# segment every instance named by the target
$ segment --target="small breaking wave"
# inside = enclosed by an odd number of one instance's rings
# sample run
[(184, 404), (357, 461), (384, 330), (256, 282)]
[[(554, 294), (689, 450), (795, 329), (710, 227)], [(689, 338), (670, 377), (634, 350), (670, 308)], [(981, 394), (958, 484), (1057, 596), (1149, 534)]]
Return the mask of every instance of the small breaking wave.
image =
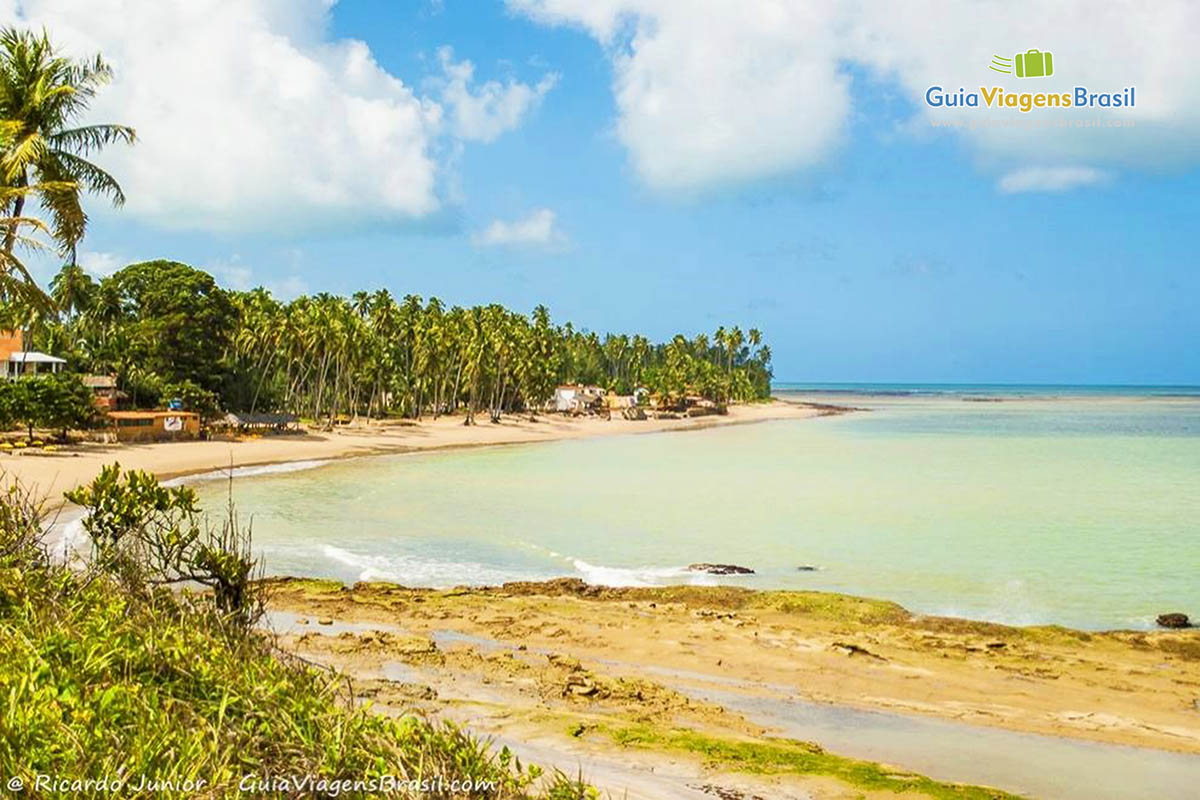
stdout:
[(542, 580), (552, 576), (543, 574), (532, 574), (500, 568), (476, 562), (463, 562), (442, 560), (409, 555), (365, 555), (327, 544), (321, 546), (321, 553), (329, 560), (341, 565), (343, 574), (349, 569), (355, 580), (392, 582), (415, 587), (446, 588), (462, 585), (472, 586), (495, 585), (514, 580)]
[(176, 486), (204, 482), (265, 475), (282, 474), (307, 470), (323, 466), (331, 462), (328, 458), (319, 460), (306, 460), (269, 464), (219, 469), (207, 472), (183, 476), (161, 482), (165, 486)]
[(685, 566), (661, 567), (651, 566), (629, 567), (617, 567), (594, 565), (574, 557), (570, 562), (580, 577), (590, 584), (614, 587), (640, 587), (659, 586), (671, 584), (716, 585), (720, 583), (719, 576), (707, 573), (691, 571)]

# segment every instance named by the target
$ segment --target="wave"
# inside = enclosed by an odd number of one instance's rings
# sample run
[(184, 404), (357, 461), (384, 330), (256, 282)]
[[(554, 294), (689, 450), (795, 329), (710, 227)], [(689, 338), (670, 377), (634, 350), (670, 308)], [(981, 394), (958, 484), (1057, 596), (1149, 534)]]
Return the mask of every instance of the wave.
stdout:
[(553, 576), (505, 569), (477, 562), (450, 561), (411, 555), (370, 555), (355, 553), (337, 546), (325, 544), (320, 547), (325, 558), (341, 566), (344, 574), (347, 567), (355, 579), (361, 581), (385, 581), (411, 586), (446, 588), (462, 585), (472, 586), (495, 585), (514, 580), (542, 580)]
[(88, 549), (88, 535), (83, 526), (84, 513), (82, 509), (73, 509), (62, 512), (45, 530), (46, 534), (43, 543), (51, 559), (59, 563), (72, 561), (76, 558), (82, 558)]
[(313, 469), (330, 463), (329, 458), (319, 460), (307, 460), (270, 464), (218, 469), (213, 471), (183, 476), (161, 482), (165, 486), (174, 486), (218, 480), (266, 475), (282, 474)]
[(714, 575), (689, 571), (686, 566), (660, 567), (656, 566), (620, 567), (594, 565), (577, 558), (571, 558), (570, 562), (580, 577), (590, 584), (614, 587), (641, 587), (662, 585), (668, 583), (684, 583), (698, 585), (714, 585), (718, 583)]

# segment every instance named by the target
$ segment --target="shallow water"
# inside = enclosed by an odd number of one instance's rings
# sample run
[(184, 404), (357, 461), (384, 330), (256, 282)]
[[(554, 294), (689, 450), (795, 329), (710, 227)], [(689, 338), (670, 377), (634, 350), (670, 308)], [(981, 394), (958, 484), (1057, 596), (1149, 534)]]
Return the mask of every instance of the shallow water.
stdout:
[(1200, 756), (1021, 733), (914, 716), (860, 710), (783, 697), (753, 697), (735, 692), (693, 688), (684, 690), (690, 695), (746, 714), (750, 719), (775, 728), (786, 737), (812, 741), (837, 754), (892, 764), (941, 780), (985, 785), (1032, 797), (1062, 800), (1127, 800), (1131, 798), (1194, 799), (1200, 775)]
[[(485, 584), (568, 575), (606, 584), (731, 583), (752, 587), (826, 589), (895, 600), (912, 609), (1022, 624), (1055, 622), (1081, 628), (1149, 627), (1157, 613), (1177, 609), (1200, 615), (1200, 584), (1194, 577), (1200, 544), (1200, 399), (1161, 389), (1156, 397), (1128, 397), (1115, 390), (1068, 398), (1068, 389), (1001, 393), (994, 387), (972, 387), (953, 394), (843, 394), (823, 387), (809, 398), (870, 408), (869, 413), (661, 435), (639, 435), (460, 451), (364, 458), (297, 471), (238, 476), (232, 491), (241, 511), (253, 517), (255, 537), (271, 573), (396, 581), (411, 585)], [(685, 572), (696, 561), (741, 563), (757, 570), (754, 576), (719, 578)], [(199, 483), (204, 501), (215, 509), (225, 501), (225, 482)], [(1001, 396), (1005, 402), (973, 402)]]

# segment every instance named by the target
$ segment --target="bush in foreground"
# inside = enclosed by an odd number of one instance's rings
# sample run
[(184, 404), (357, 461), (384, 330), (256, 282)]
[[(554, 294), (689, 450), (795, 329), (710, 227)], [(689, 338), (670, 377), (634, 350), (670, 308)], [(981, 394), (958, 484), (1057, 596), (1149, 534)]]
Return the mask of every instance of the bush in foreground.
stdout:
[[(17, 486), (0, 497), (0, 773), (24, 780), (28, 795), (104, 796), (111, 793), (98, 783), (35, 787), (38, 774), (65, 781), (123, 781), (118, 796), (148, 796), (174, 785), (173, 796), (229, 796), (243, 789), (280, 796), (374, 796), (383, 793), (367, 782), (380, 779), (415, 782), (390, 793), (398, 797), (590, 798), (595, 792), (560, 775), (547, 776), (453, 727), (414, 717), (391, 719), (352, 705), (345, 682), (275, 650), (271, 640), (207, 595), (176, 591), (147, 582), (131, 587), (136, 571), (111, 572), (111, 560), (95, 559), (83, 570), (52, 564), (41, 544), (42, 516), (38, 502)], [(145, 509), (126, 507), (127, 519), (146, 525)], [(450, 780), (473, 781), (473, 788), (448, 787)], [(228, 554), (235, 561), (243, 550)]]

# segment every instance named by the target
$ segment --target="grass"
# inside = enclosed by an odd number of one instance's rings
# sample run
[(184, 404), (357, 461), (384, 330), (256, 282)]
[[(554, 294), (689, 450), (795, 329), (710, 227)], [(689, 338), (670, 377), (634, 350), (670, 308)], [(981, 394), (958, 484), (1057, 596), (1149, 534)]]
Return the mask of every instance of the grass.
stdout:
[[(188, 796), (220, 797), (238, 794), (238, 784), (249, 776), (312, 776), (329, 780), (362, 781), (386, 776), (405, 781), (471, 779), (491, 784), (490, 791), (396, 792), (398, 797), (594, 798), (594, 791), (562, 774), (546, 775), (454, 727), (410, 715), (394, 720), (352, 703), (347, 682), (277, 651), (268, 636), (230, 623), (206, 596), (156, 589), (132, 591), (122, 581), (95, 568), (77, 570), (51, 564), (40, 547), (40, 510), (18, 487), (0, 495), (0, 776), (20, 776), (30, 788), (38, 773), (94, 782), (124, 776), (123, 796), (149, 796), (133, 788), (141, 781), (195, 782)], [(363, 784), (340, 793), (344, 797), (370, 796)], [(84, 797), (106, 795), (98, 788), (71, 794)]]
[[(768, 738), (754, 741), (715, 737), (688, 729), (666, 729), (642, 725), (617, 726), (605, 724), (597, 726), (597, 730), (623, 746), (681, 752), (699, 756), (715, 768), (762, 774), (791, 774), (833, 778), (859, 789), (924, 795), (939, 800), (1018, 800), (1017, 796), (992, 788), (940, 782), (921, 775), (895, 770), (874, 762), (863, 761), (827, 753), (815, 744), (793, 740)], [(578, 727), (568, 733), (577, 734)]]

